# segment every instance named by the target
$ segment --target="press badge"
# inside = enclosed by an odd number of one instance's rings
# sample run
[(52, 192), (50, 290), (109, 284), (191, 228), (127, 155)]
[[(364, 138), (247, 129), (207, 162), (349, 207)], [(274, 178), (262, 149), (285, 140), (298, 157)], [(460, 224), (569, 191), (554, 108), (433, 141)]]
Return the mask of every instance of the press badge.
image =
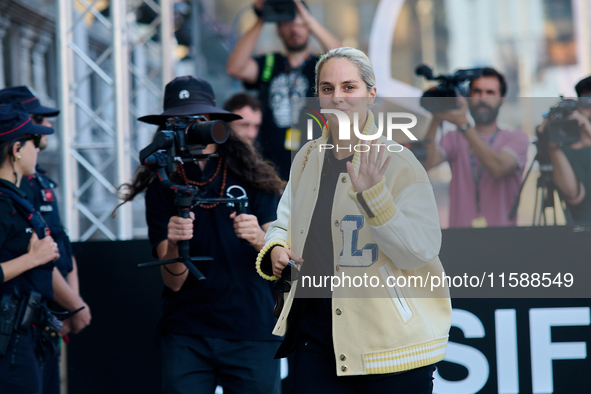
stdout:
[(286, 130), (284, 146), (285, 149), (290, 151), (297, 150), (300, 148), (301, 135), (301, 130), (300, 130), (296, 128), (290, 128)]
[(472, 227), (475, 228), (486, 228), (487, 226), (487, 222), (485, 217), (479, 217), (472, 220)]

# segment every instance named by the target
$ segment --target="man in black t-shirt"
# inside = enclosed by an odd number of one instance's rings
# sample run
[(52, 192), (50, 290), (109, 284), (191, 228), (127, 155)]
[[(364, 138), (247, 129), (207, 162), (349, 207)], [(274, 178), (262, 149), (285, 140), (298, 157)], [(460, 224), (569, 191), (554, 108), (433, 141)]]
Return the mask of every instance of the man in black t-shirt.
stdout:
[(255, 25), (242, 37), (231, 53), (226, 67), (228, 74), (243, 81), (247, 88), (258, 89), (263, 111), (263, 122), (258, 138), (260, 142), (263, 155), (277, 166), (282, 179), (287, 180), (291, 163), (291, 154), (297, 151), (305, 137), (299, 128), (291, 128), (291, 124), (297, 124), (300, 119), (292, 119), (291, 97), (314, 97), (315, 65), (319, 57), (312, 54), (309, 48), (309, 36), (313, 33), (325, 50), (328, 50), (342, 46), (340, 41), (335, 37), (314, 18), (310, 14), (301, 1), (295, 0), (296, 8), (296, 16), (293, 21), (279, 22), (277, 26), (277, 33), (285, 47), (287, 54), (271, 53), (251, 58), (254, 48), (265, 22), (261, 13), (264, 0), (257, 0), (253, 7), (259, 17)]

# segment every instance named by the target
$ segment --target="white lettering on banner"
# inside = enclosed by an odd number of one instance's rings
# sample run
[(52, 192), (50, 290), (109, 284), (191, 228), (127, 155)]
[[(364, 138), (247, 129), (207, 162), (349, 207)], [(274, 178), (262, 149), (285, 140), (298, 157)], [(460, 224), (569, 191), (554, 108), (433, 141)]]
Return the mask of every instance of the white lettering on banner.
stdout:
[(357, 249), (358, 243), (359, 230), (364, 226), (364, 218), (360, 215), (347, 215), (342, 220), (340, 224), (340, 229), (343, 234), (343, 248), (339, 257), (339, 263), (341, 266), (362, 267), (367, 267), (372, 265), (378, 258), (378, 248), (377, 244), (367, 244), (360, 250)]
[(530, 327), (530, 339), (532, 370), (532, 387), (534, 393), (549, 393), (554, 392), (552, 360), (578, 359), (585, 359), (587, 355), (586, 348), (587, 344), (583, 342), (553, 343), (551, 336), (551, 328), (557, 326), (590, 326), (590, 307), (574, 307), (570, 308), (542, 308), (530, 309), (529, 313)]
[[(487, 360), (483, 353), (473, 347), (452, 342), (448, 342), (445, 361), (451, 362), (464, 366), (468, 371), (468, 376), (464, 380), (456, 381), (450, 381), (443, 379), (439, 374), (437, 369), (434, 373), (434, 389), (433, 393), (440, 394), (471, 394), (479, 392), (487, 382), (489, 377), (489, 365)], [(452, 309), (452, 326), (459, 328), (464, 334), (464, 338), (483, 338), (485, 334), (484, 326), (477, 316), (465, 310), (457, 309)]]
[(499, 309), (495, 311), (495, 329), (497, 376), (497, 386), (499, 394), (515, 394), (519, 393), (519, 380), (517, 330), (516, 309)]
[[(400, 130), (409, 138), (414, 141), (419, 140), (408, 130), (417, 125), (417, 119), (415, 115), (411, 113), (396, 113), (387, 113), (386, 135), (388, 140), (393, 140), (392, 136), (394, 130)], [(351, 140), (351, 126), (349, 117), (342, 111), (334, 109), (320, 109), (321, 114), (332, 114), (337, 117), (339, 124), (339, 139), (343, 141)], [(383, 119), (384, 115), (381, 111), (378, 115), (378, 130), (375, 134), (367, 135), (360, 134), (358, 123), (358, 113), (353, 113), (354, 121), (353, 131), (357, 138), (366, 141), (376, 140), (383, 135), (384, 125)], [(392, 119), (398, 119), (400, 118), (410, 119), (410, 123), (394, 123)], [(308, 137), (311, 133), (312, 127), (312, 123), (308, 121)]]
[[(559, 326), (591, 326), (591, 307), (558, 307), (556, 308), (533, 308), (529, 310), (532, 389), (533, 394), (554, 392), (552, 360), (578, 360), (587, 358), (587, 342), (574, 342), (560, 343), (552, 342), (551, 328)], [(516, 309), (498, 309), (494, 311), (495, 329), (495, 344), (497, 363), (497, 392), (503, 394), (520, 393), (519, 382), (517, 330), (517, 316)], [(490, 372), (489, 363), (485, 355), (474, 347), (449, 341), (444, 361), (462, 365), (468, 370), (468, 375), (465, 379), (457, 381), (449, 381), (441, 377), (437, 369), (434, 374), (434, 394), (471, 394), (481, 391), (488, 382)], [(454, 308), (452, 312), (452, 326), (460, 329), (466, 338), (485, 338), (484, 326), (479, 318), (469, 311)], [(521, 365), (526, 371), (528, 366)]]

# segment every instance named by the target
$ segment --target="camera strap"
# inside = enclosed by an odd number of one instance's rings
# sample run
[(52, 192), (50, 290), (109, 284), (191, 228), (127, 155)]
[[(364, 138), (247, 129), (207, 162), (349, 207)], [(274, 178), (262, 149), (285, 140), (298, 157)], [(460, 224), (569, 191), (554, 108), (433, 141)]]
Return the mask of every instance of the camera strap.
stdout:
[[(477, 167), (476, 162), (476, 158), (474, 154), (470, 148), (470, 157), (471, 169), (474, 181), (475, 186), (475, 190), (476, 206), (478, 216), (482, 215), (481, 214), (480, 195), (480, 183), (482, 176), (484, 172), (484, 166)], [(494, 133), (491, 137), (488, 143), (488, 147), (491, 147), (499, 133), (499, 129), (497, 128)]]

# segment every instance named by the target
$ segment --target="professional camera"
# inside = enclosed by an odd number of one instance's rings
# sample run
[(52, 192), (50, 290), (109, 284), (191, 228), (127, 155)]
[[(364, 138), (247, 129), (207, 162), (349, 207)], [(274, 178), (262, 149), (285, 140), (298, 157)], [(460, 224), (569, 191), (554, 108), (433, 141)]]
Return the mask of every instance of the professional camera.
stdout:
[[(197, 161), (217, 154), (203, 154), (203, 148), (211, 143), (221, 144), (225, 142), (230, 134), (227, 124), (221, 120), (207, 121), (204, 116), (199, 115), (195, 116), (185, 116), (171, 117), (166, 120), (165, 129), (157, 132), (152, 143), (140, 151), (140, 162), (155, 171), (162, 187), (175, 192), (175, 206), (180, 218), (190, 218), (190, 209), (197, 205), (205, 203), (232, 203), (236, 206), (246, 206), (248, 198), (244, 197), (216, 198), (206, 198), (203, 190), (196, 186), (175, 184), (170, 180), (169, 175), (176, 172), (175, 162)], [(182, 262), (199, 281), (206, 278), (193, 263), (200, 261), (211, 261), (212, 257), (190, 257), (189, 241), (185, 240), (178, 243), (179, 258), (148, 263), (139, 264), (140, 267), (158, 266), (175, 262)]]
[(459, 96), (465, 96), (467, 95), (461, 84), (466, 81), (481, 77), (482, 72), (482, 68), (459, 70), (450, 75), (443, 75), (433, 76), (433, 69), (421, 63), (415, 70), (415, 74), (423, 77), (428, 80), (436, 80), (440, 82), (435, 89), (425, 91), (420, 101), (421, 106), (430, 112), (443, 112), (460, 108), (460, 104), (456, 98)]
[(206, 158), (210, 155), (202, 155), (202, 151), (205, 146), (213, 143), (220, 144), (224, 143), (228, 139), (229, 131), (227, 124), (221, 120), (206, 121), (204, 116), (198, 115), (196, 116), (181, 116), (168, 118), (166, 122), (165, 129), (157, 132), (152, 143), (140, 151), (140, 162), (145, 165), (166, 168), (168, 174), (175, 172), (174, 163), (176, 160), (185, 161), (194, 161)]
[(262, 15), (264, 20), (268, 22), (278, 22), (291, 21), (295, 19), (296, 11), (296, 6), (293, 0), (267, 0), (263, 5)]
[(578, 108), (579, 103), (573, 99), (567, 99), (561, 98), (561, 101), (555, 106), (550, 109), (548, 115), (549, 122), (546, 128), (543, 132), (547, 132), (547, 140), (561, 145), (569, 145), (578, 142), (580, 139), (580, 128), (576, 119), (569, 119), (570, 115)]

